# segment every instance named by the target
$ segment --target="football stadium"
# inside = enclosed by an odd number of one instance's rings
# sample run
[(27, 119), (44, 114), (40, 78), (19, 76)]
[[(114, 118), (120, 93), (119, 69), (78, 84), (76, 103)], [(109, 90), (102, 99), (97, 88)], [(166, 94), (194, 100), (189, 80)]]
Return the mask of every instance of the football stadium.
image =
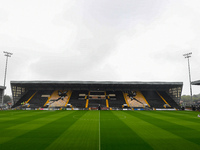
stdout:
[(84, 81), (11, 81), (11, 85), (14, 103), (12, 110), (0, 111), (0, 149), (76, 149), (92, 150), (129, 149), (155, 149), (159, 150), (168, 149), (200, 149), (200, 132), (199, 128), (200, 122), (197, 111), (181, 111), (179, 104), (183, 83), (181, 82), (130, 82)]
[[(101, 0), (97, 1), (91, 0), (37, 0), (33, 1), (23, 0), (18, 1), (14, 0), (0, 1), (0, 47), (2, 51), (0, 57), (0, 86), (0, 150), (200, 150), (200, 82), (199, 77), (200, 51), (200, 1), (196, 0), (187, 1), (173, 0)], [(193, 89), (192, 85), (198, 87)]]

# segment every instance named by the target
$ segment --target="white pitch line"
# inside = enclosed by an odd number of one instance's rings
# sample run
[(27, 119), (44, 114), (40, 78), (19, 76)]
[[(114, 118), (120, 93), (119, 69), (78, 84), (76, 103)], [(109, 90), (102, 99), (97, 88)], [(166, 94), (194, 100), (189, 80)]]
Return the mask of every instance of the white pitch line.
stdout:
[(99, 109), (99, 150), (101, 150), (101, 146), (100, 145), (101, 145), (100, 140), (100, 111)]

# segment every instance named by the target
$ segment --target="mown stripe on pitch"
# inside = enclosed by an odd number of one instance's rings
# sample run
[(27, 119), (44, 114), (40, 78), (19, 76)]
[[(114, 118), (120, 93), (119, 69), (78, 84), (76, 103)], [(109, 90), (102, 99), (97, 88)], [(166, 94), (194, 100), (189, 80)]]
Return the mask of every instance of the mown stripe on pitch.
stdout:
[[(21, 111), (23, 110), (18, 110), (17, 113), (14, 109), (13, 112), (9, 112), (11, 111), (7, 112), (6, 110), (3, 116), (0, 116), (0, 123), (3, 123), (8, 121), (9, 122), (10, 121), (19, 119), (19, 118), (31, 116), (39, 113), (36, 111), (27, 111), (25, 110)], [(0, 111), (0, 113), (4, 112), (5, 111)], [(44, 112), (45, 114), (45, 111)]]
[(196, 123), (200, 125), (200, 119), (198, 116), (197, 118), (198, 112), (193, 112), (191, 111), (187, 113), (183, 113), (183, 111), (160, 111), (160, 115), (161, 114), (165, 116), (176, 118), (180, 119), (185, 121), (192, 122)]
[[(44, 149), (49, 145), (58, 137), (68, 128), (75, 122), (78, 120), (72, 118), (72, 117), (73, 116), (68, 113), (66, 113), (66, 115), (63, 113), (64, 116), (52, 122), (46, 124), (39, 128), (32, 130), (31, 130), (28, 132), (9, 141), (2, 144), (0, 146), (3, 149), (16, 149), (17, 146), (17, 149)], [(80, 113), (79, 111), (73, 111), (73, 115), (74, 114), (80, 114), (80, 118), (84, 113)]]
[[(20, 116), (12, 118), (12, 120), (7, 121), (0, 123), (0, 132), (2, 129), (6, 129), (11, 127), (14, 126), (28, 122), (33, 120), (39, 118), (43, 117), (48, 114), (53, 114), (49, 111), (50, 112), (46, 111), (37, 111), (33, 112), (32, 110), (31, 114), (29, 111), (24, 111), (24, 114), (21, 114)], [(8, 117), (10, 117), (9, 115)], [(1, 121), (1, 117), (0, 119)]]
[(120, 119), (120, 117), (115, 115), (114, 112), (110, 111), (101, 111), (101, 146), (102, 150), (108, 150), (113, 149), (117, 150), (128, 149), (143, 149), (147, 150), (148, 149), (152, 149), (152, 147), (148, 144), (131, 129), (123, 122)]
[(185, 115), (183, 114), (182, 116), (182, 112), (177, 112), (180, 114), (178, 115), (174, 115), (178, 113), (172, 112), (160, 111), (154, 112), (156, 111), (152, 111), (148, 114), (154, 115), (153, 116), (160, 119), (170, 121), (168, 122), (174, 123), (178, 125), (184, 126), (195, 130), (198, 131), (200, 131), (199, 125), (200, 127), (200, 121), (199, 123), (200, 118), (197, 117), (195, 113), (191, 112), (190, 117), (189, 115)]
[[(8, 141), (13, 139), (17, 137), (18, 136), (19, 136), (28, 132), (32, 129), (35, 129), (40, 127), (44, 124), (45, 124), (43, 120), (42, 122), (40, 121), (45, 119), (43, 118), (47, 118), (52, 115), (53, 115), (53, 112), (46, 113), (46, 112), (41, 111), (39, 112), (43, 114), (44, 115), (36, 116), (30, 116), (30, 120), (27, 122), (21, 123), (23, 122), (19, 123), (21, 124), (17, 123), (15, 125), (14, 121), (12, 126), (8, 126), (8, 128), (4, 128), (0, 129), (0, 144), (1, 144)], [(26, 113), (26, 111), (23, 112)], [(35, 125), (32, 125), (33, 124)]]
[(188, 115), (190, 116), (192, 112), (193, 113), (198, 114), (198, 112), (194, 111), (172, 111), (172, 112), (176, 113), (175, 112), (183, 114)]
[[(25, 113), (23, 112), (25, 111), (19, 110), (9, 110), (5, 111), (0, 111), (0, 118), (3, 119), (8, 119), (8, 120), (13, 118), (18, 116)], [(31, 110), (30, 112), (32, 112)], [(8, 117), (9, 115), (9, 119)], [(12, 118), (10, 118), (11, 116)]]
[[(43, 117), (40, 116), (40, 117), (32, 119), (31, 121), (20, 124), (17, 124), (5, 129), (3, 129), (1, 130), (0, 139), (0, 144), (8, 141), (11, 140), (16, 137), (26, 133), (30, 131), (40, 127), (57, 119), (62, 117), (63, 111), (58, 111), (54, 112), (52, 111), (48, 113), (43, 115)], [(65, 112), (65, 114), (68, 113), (70, 112)], [(43, 113), (42, 111), (41, 113)], [(57, 117), (54, 117), (55, 116)]]
[[(197, 144), (200, 145), (200, 132), (198, 131), (185, 126), (179, 125), (176, 124), (171, 122), (166, 119), (165, 120), (163, 119), (164, 115), (160, 115), (160, 117), (155, 117), (156, 115), (156, 113), (151, 111), (148, 112), (150, 113), (140, 112), (139, 111), (134, 113), (138, 114), (135, 116), (137, 117), (156, 126), (161, 128), (165, 130), (183, 138), (187, 140)], [(159, 113), (158, 111), (157, 113)]]
[[(125, 123), (142, 138), (150, 145), (154, 148), (152, 149), (163, 149), (161, 150), (170, 149), (199, 149), (199, 145), (195, 144), (194, 143), (184, 139), (183, 138), (178, 136), (159, 127), (149, 123), (150, 122), (146, 122), (146, 120), (143, 120), (139, 117), (137, 117), (138, 113), (137, 115), (136, 111), (125, 111), (121, 112), (121, 115), (126, 115), (126, 119), (120, 119)], [(148, 111), (145, 111), (145, 113), (148, 113)], [(150, 119), (152, 118), (147, 118)]]
[(98, 150), (99, 146), (99, 111), (87, 111), (87, 113), (86, 113), (79, 118), (76, 118), (79, 116), (72, 114), (75, 119), (77, 119), (77, 121), (60, 135), (56, 140), (51, 143), (46, 149), (51, 150), (59, 148), (57, 149), (59, 149), (82, 150)]

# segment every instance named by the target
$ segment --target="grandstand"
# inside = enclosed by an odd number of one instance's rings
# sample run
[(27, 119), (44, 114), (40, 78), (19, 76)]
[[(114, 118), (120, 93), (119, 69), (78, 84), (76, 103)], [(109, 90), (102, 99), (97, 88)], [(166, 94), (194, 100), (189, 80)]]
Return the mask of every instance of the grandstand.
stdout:
[(192, 85), (200, 85), (200, 80), (196, 80), (196, 81), (191, 82)]
[(4, 91), (6, 87), (2, 86), (0, 86), (0, 105), (2, 103)]
[(85, 109), (83, 110), (92, 109), (152, 109), (170, 109), (174, 108), (178, 109), (180, 108), (179, 104), (182, 90), (183, 82), (125, 82), (103, 81), (11, 81), (11, 86), (13, 97), (14, 103), (13, 108), (28, 108), (32, 109), (41, 108), (56, 108)]

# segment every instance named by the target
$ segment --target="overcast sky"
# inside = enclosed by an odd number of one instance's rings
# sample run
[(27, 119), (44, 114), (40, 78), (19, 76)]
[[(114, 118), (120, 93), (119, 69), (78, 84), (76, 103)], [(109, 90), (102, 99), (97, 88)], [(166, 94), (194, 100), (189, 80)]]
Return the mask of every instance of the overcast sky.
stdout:
[[(3, 82), (6, 56), (5, 58), (3, 51), (13, 52), (13, 56), (9, 58), (7, 79), (6, 83), (7, 87), (6, 93), (10, 94), (10, 81), (17, 80), (59, 80), (68, 81), (72, 80), (97, 81), (159, 81), (182, 82), (184, 83), (182, 94), (189, 94), (189, 82), (187, 61), (183, 56), (184, 53), (192, 52), (192, 56), (190, 60), (191, 66), (192, 81), (200, 79), (200, 0), (96, 0), (14, 0), (0, 0), (0, 48), (1, 52), (0, 57), (0, 86)], [(200, 93), (200, 88), (197, 86), (193, 86), (193, 94)]]

